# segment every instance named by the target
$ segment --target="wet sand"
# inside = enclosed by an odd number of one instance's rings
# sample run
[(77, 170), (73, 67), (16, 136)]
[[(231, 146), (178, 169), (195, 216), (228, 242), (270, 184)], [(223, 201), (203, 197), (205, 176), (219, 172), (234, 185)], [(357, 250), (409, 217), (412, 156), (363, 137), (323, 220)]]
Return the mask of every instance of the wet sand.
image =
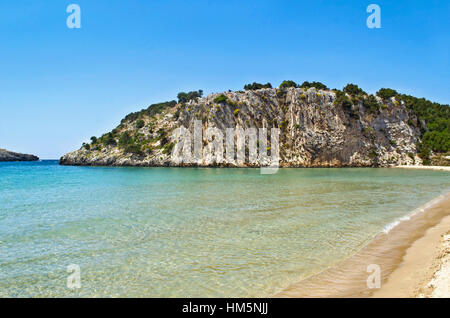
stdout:
[[(440, 267), (442, 256), (442, 242), (441, 237), (450, 230), (450, 192), (430, 202), (421, 208), (414, 214), (400, 222), (390, 230), (380, 234), (370, 243), (359, 252), (337, 266), (294, 284), (274, 297), (410, 297), (427, 296), (438, 297), (437, 293), (433, 295), (433, 287), (427, 287), (434, 276), (441, 282), (447, 275), (434, 275)], [(374, 265), (380, 268), (381, 288), (369, 288), (367, 281), (373, 271), (368, 272)]]

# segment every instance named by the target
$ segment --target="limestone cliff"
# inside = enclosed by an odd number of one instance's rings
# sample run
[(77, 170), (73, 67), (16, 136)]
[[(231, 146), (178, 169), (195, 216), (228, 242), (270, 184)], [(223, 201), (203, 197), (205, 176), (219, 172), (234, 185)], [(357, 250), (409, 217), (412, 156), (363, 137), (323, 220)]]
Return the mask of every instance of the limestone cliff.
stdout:
[[(117, 128), (97, 139), (93, 136), (92, 143), (83, 145), (79, 150), (64, 155), (59, 162), (64, 165), (162, 166), (177, 166), (171, 159), (171, 152), (174, 146), (171, 136), (174, 129), (182, 126), (192, 129), (194, 119), (201, 120), (204, 132), (208, 127), (216, 127), (222, 130), (232, 127), (251, 128), (280, 128), (280, 167), (340, 167), (347, 166), (358, 167), (381, 166), (408, 164), (421, 164), (421, 159), (417, 156), (421, 133), (425, 125), (405, 104), (394, 97), (384, 99), (365, 94), (353, 96), (335, 90), (322, 90), (291, 87), (289, 88), (268, 88), (215, 94), (181, 103), (171, 102), (151, 106), (147, 109), (128, 115)], [(233, 162), (210, 163), (205, 159), (200, 165), (235, 166)], [(257, 166), (257, 164), (244, 164), (240, 166)], [(205, 138), (202, 143), (207, 146), (208, 142)]]

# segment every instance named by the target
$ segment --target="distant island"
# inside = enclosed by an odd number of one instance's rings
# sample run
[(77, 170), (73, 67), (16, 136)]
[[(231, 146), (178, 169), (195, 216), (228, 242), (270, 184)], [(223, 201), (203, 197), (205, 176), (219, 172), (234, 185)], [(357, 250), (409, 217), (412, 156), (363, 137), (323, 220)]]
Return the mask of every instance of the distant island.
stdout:
[[(84, 143), (80, 149), (65, 155), (59, 161), (63, 165), (122, 166), (189, 166), (258, 167), (259, 163), (237, 164), (224, 158), (221, 162), (212, 162), (205, 157), (201, 163), (191, 164), (173, 162), (171, 154), (176, 142), (170, 137), (176, 128), (183, 127), (192, 132), (195, 120), (201, 120), (204, 150), (212, 140), (204, 133), (209, 127), (225, 132), (228, 127), (246, 129), (267, 127), (270, 136), (270, 128), (275, 127), (280, 130), (280, 167), (384, 167), (402, 165), (450, 165), (448, 158), (450, 147), (450, 107), (424, 99), (402, 94), (390, 88), (383, 88), (373, 95), (365, 92), (355, 84), (348, 84), (342, 90), (329, 88), (320, 82), (305, 82), (300, 85), (292, 81), (284, 81), (277, 87), (267, 84), (256, 83), (245, 85), (244, 90), (216, 93), (203, 97), (203, 90), (178, 93), (178, 100), (154, 104), (143, 110), (127, 115), (116, 128), (100, 137), (92, 137), (90, 143)], [(266, 150), (270, 152), (270, 143)]]
[(4, 149), (0, 149), (0, 162), (4, 162), (21, 161), (38, 161), (39, 157), (33, 155), (17, 153), (15, 152), (8, 151)]

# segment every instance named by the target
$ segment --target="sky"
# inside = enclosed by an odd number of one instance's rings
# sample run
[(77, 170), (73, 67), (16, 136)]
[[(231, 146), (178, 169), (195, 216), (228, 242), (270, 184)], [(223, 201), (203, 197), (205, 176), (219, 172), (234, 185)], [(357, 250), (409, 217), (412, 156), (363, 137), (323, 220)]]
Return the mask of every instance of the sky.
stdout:
[[(117, 126), (126, 114), (145, 108), (153, 103), (176, 99), (177, 92), (202, 89), (206, 93), (242, 89), (245, 84), (253, 82), (270, 82), (277, 87), (283, 80), (306, 81), (320, 81), (332, 88), (341, 88), (348, 83), (355, 83), (371, 94), (384, 87), (445, 104), (450, 104), (450, 1), (423, 1), (407, 0), (383, 1), (319, 0), (315, 1), (287, 0), (208, 0), (115, 0), (1, 0), (0, 9), (0, 148), (37, 155), (44, 159), (57, 159), (63, 154), (77, 149), (92, 136), (99, 136)], [(69, 29), (66, 24), (68, 4), (78, 4), (81, 10), (81, 29)], [(365, 9), (371, 2), (381, 7), (381, 28), (368, 29), (366, 22), (369, 15)]]

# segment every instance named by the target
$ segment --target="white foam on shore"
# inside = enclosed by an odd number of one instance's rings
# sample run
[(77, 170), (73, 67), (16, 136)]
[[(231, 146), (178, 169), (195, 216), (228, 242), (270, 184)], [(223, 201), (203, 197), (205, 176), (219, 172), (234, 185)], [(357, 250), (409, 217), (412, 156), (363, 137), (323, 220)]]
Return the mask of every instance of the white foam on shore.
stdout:
[(394, 221), (386, 225), (383, 229), (383, 233), (387, 234), (394, 228), (402, 222), (405, 221), (409, 220), (414, 216), (420, 213), (422, 213), (429, 209), (431, 207), (437, 204), (441, 201), (447, 196), (450, 195), (450, 192), (447, 193), (439, 196), (421, 206), (405, 216), (401, 217)]

